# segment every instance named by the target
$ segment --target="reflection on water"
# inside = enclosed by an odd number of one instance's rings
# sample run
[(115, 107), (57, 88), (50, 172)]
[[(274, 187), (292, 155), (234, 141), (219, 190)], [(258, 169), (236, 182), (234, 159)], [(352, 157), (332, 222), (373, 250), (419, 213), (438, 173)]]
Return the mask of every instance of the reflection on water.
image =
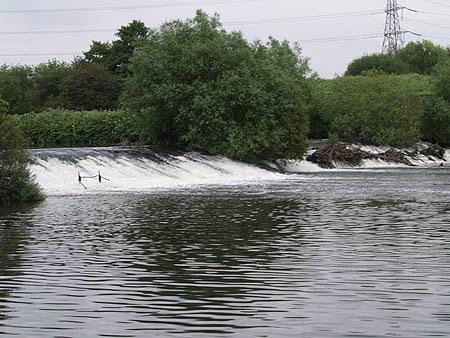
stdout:
[(46, 202), (30, 210), (11, 211), (0, 215), (0, 332), (8, 336), (35, 337), (215, 337), (449, 337), (450, 330), (450, 170), (411, 169), (405, 170), (352, 171), (312, 174), (290, 181), (247, 186), (217, 187), (152, 194), (50, 197)]

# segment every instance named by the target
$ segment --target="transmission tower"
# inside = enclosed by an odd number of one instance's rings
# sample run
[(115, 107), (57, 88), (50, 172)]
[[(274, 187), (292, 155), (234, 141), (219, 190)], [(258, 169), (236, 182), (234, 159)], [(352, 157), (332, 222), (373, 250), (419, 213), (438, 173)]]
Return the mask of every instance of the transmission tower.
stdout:
[(399, 12), (405, 7), (399, 7), (396, 0), (387, 0), (386, 15), (386, 20), (384, 34), (383, 47), (382, 49), (383, 53), (394, 55), (404, 44), (404, 32), (401, 30)]

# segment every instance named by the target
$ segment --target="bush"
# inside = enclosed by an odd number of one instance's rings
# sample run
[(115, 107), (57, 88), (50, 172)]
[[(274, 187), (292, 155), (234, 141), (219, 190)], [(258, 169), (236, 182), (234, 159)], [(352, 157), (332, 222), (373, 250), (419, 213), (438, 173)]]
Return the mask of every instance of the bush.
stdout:
[(435, 87), (436, 94), (446, 100), (450, 105), (450, 57), (448, 59), (440, 63), (434, 67), (433, 72), (433, 76)]
[(38, 103), (38, 96), (33, 83), (33, 68), (26, 66), (10, 66), (4, 65), (0, 67), (0, 98), (8, 103), (9, 107), (8, 112), (12, 114), (21, 114), (30, 112), (34, 110)]
[(50, 110), (43, 113), (32, 113), (15, 117), (20, 128), (23, 132), (28, 141), (30, 146), (34, 148), (57, 147), (105, 146), (133, 143), (140, 140), (137, 130), (137, 124), (134, 115), (129, 114), (119, 111), (82, 111)]
[(439, 97), (431, 97), (426, 100), (423, 118), (422, 121), (421, 129), (423, 140), (443, 146), (450, 146), (450, 104), (445, 100)]
[(108, 110), (115, 109), (120, 91), (120, 84), (117, 78), (101, 64), (92, 64), (82, 61), (73, 65), (62, 80), (60, 86), (60, 93), (58, 101), (61, 107), (72, 110), (92, 110), (96, 109), (101, 110)]
[(27, 168), (28, 158), (24, 145), (24, 141), (20, 131), (15, 124), (13, 119), (5, 114), (6, 106), (5, 102), (0, 100), (0, 206), (8, 205), (14, 203), (39, 201), (44, 198), (39, 188), (32, 178)]
[(408, 64), (396, 58), (391, 55), (379, 54), (374, 54), (370, 55), (366, 55), (352, 61), (349, 65), (345, 74), (347, 76), (353, 76), (362, 75), (366, 72), (371, 71), (376, 71), (380, 73), (391, 74), (405, 74), (410, 72), (411, 68)]
[(319, 98), (315, 100), (320, 115), (329, 126), (329, 132), (335, 133), (343, 140), (352, 142), (357, 141), (374, 144), (403, 145), (411, 145), (419, 140), (420, 132), (420, 123), (423, 111), (423, 101), (422, 94), (429, 94), (432, 90), (430, 78), (417, 75), (375, 75), (373, 76), (361, 76), (338, 78), (328, 82), (322, 88)]
[(193, 148), (244, 160), (261, 159), (292, 158), (302, 157), (306, 149), (306, 137), (308, 129), (307, 115), (309, 96), (309, 88), (306, 78), (309, 69), (298, 48), (291, 48), (287, 42), (279, 42), (273, 39), (267, 44), (257, 43), (249, 44), (239, 32), (228, 33), (222, 29), (217, 17), (210, 17), (199, 11), (194, 19), (166, 23), (158, 30), (151, 31), (143, 47), (134, 54), (130, 67), (132, 74), (126, 82), (123, 105), (130, 110), (138, 112), (149, 141), (170, 142), (182, 142)]

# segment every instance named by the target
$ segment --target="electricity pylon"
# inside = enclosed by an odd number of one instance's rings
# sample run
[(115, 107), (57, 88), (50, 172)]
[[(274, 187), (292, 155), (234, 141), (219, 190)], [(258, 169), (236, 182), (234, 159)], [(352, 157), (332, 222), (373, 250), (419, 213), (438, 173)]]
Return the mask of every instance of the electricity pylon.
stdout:
[(383, 53), (392, 55), (396, 54), (399, 49), (404, 46), (404, 32), (401, 30), (399, 12), (405, 7), (399, 7), (396, 0), (388, 0), (386, 10), (386, 21), (385, 25), (383, 45), (382, 49)]

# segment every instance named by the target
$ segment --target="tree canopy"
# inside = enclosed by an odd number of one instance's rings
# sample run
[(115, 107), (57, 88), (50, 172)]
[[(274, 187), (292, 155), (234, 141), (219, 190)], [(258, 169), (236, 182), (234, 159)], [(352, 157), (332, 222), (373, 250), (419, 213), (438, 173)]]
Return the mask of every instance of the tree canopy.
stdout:
[(368, 71), (375, 71), (388, 74), (402, 74), (415, 73), (425, 75), (430, 75), (435, 66), (446, 59), (450, 59), (450, 55), (449, 51), (427, 40), (408, 43), (404, 48), (400, 49), (396, 55), (378, 54), (366, 55), (356, 59), (351, 62), (348, 67), (345, 75), (362, 75)]
[(85, 52), (84, 56), (87, 61), (93, 63), (98, 63), (104, 65), (109, 70), (115, 74), (125, 78), (128, 74), (128, 67), (129, 61), (134, 51), (142, 42), (148, 34), (148, 29), (142, 21), (134, 20), (129, 24), (121, 27), (115, 35), (119, 38), (114, 41), (105, 43), (97, 41), (93, 41), (89, 51)]
[(222, 29), (218, 16), (211, 17), (199, 11), (193, 19), (172, 21), (162, 25), (159, 29), (151, 30), (142, 47), (132, 57), (130, 66), (131, 74), (126, 83), (123, 98), (123, 106), (138, 113), (141, 119), (144, 133), (150, 141), (169, 142), (181, 142), (193, 148), (241, 159), (262, 159), (295, 158), (303, 156), (306, 149), (306, 138), (308, 127), (307, 115), (309, 95), (307, 76), (309, 69), (307, 60), (302, 57), (300, 49), (271, 38), (267, 45), (260, 42), (248, 43), (239, 32), (228, 33)]

